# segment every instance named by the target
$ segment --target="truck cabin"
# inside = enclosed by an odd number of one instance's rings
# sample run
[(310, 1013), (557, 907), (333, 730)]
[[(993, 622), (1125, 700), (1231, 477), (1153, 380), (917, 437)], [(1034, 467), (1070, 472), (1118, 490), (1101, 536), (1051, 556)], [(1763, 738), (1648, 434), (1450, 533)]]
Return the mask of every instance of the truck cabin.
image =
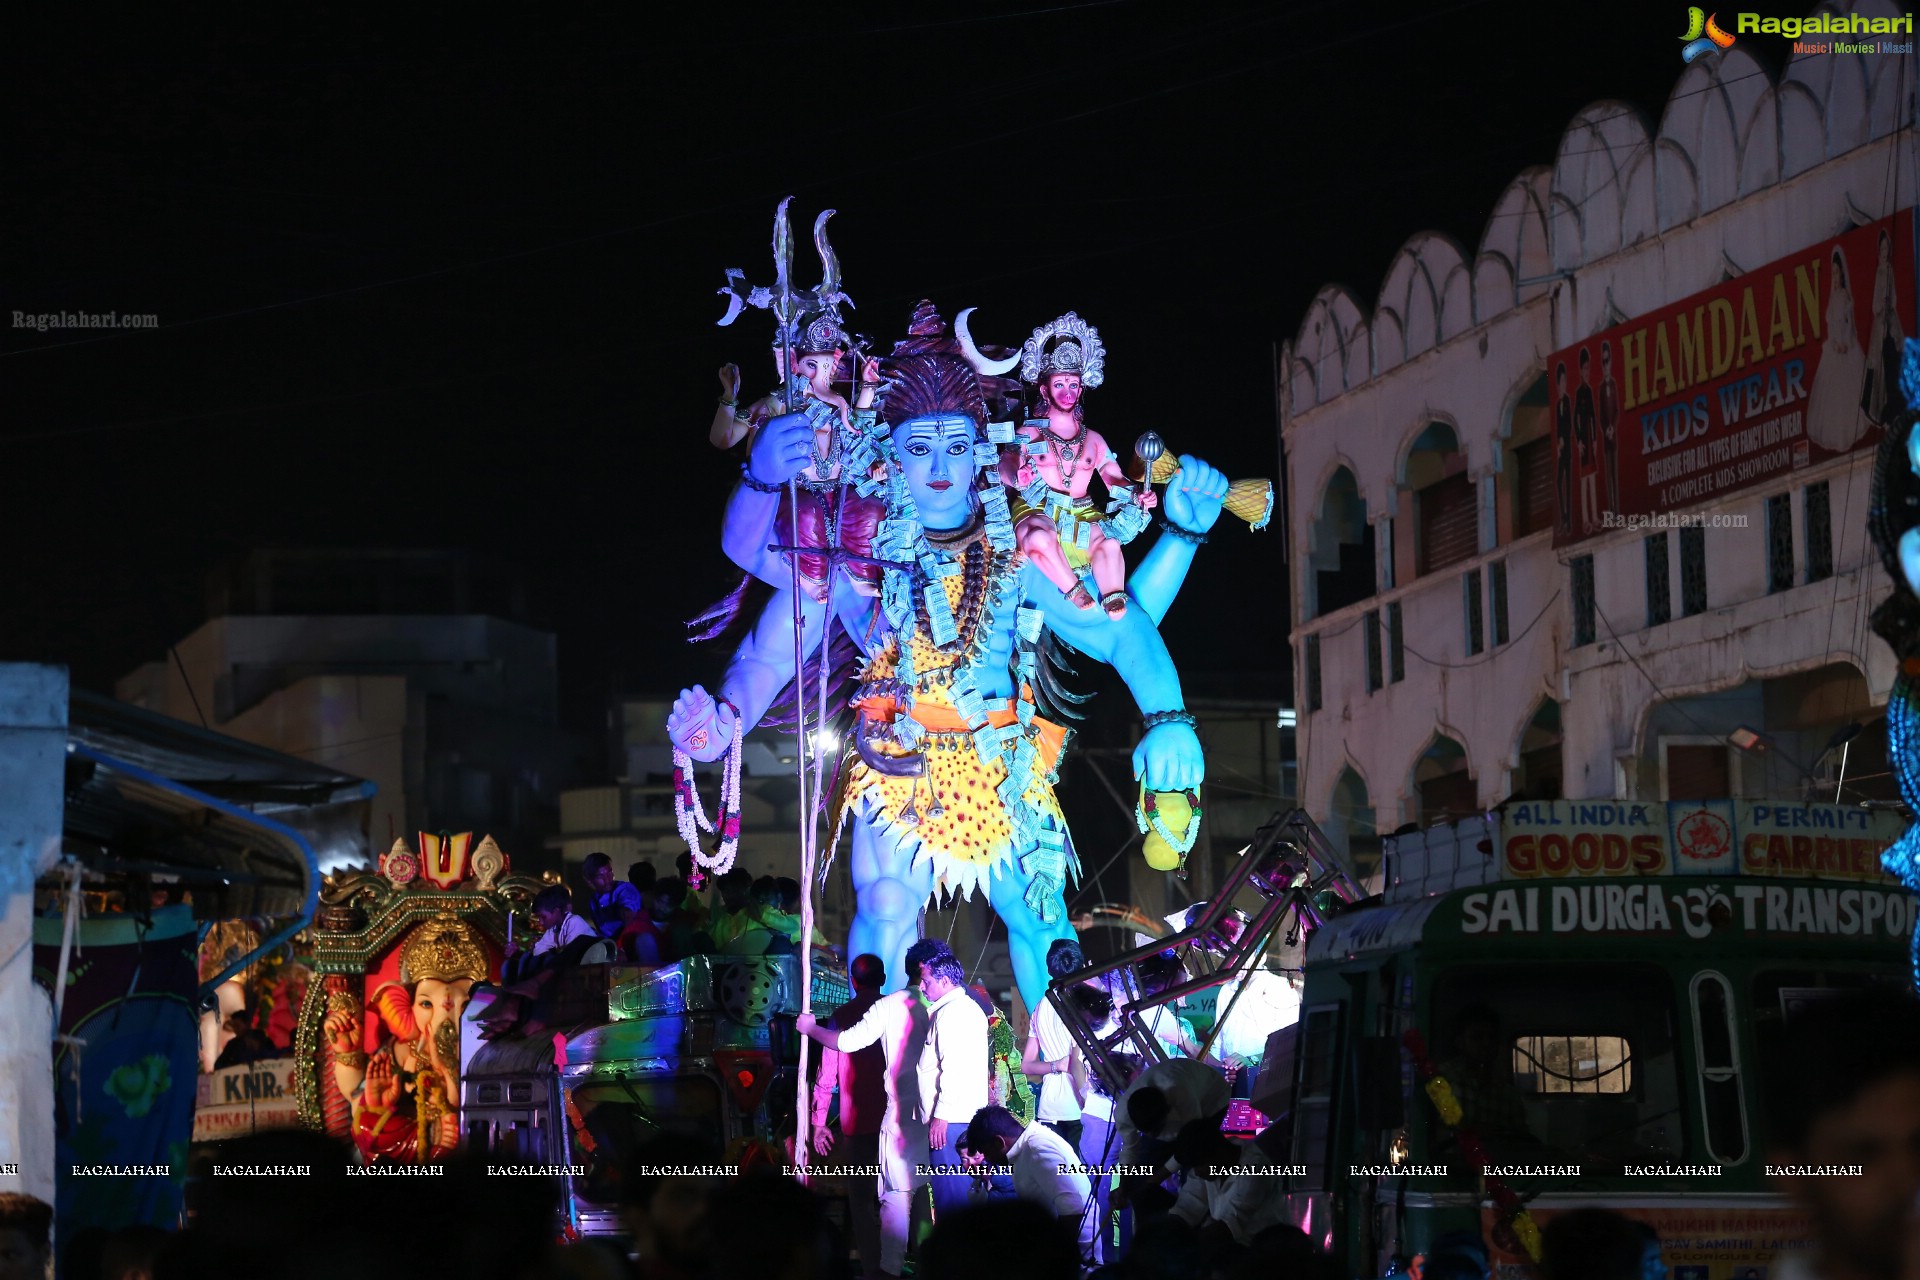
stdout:
[[(1293, 1198), (1296, 1221), (1335, 1252), (1352, 1276), (1384, 1276), (1450, 1230), (1487, 1230), (1499, 1265), (1526, 1268), (1532, 1261), (1492, 1204), (1503, 1188), (1525, 1203), (1536, 1224), (1573, 1205), (1613, 1205), (1640, 1217), (1690, 1213), (1669, 1244), (1669, 1264), (1685, 1263), (1688, 1237), (1720, 1230), (1752, 1240), (1757, 1268), (1775, 1251), (1799, 1247), (1806, 1227), (1766, 1177), (1768, 1099), (1796, 1085), (1770, 1071), (1797, 1012), (1841, 989), (1907, 985), (1916, 901), (1878, 867), (1878, 855), (1904, 827), (1894, 816), (1828, 806), (1743, 803), (1605, 804), (1608, 827), (1576, 801), (1539, 804), (1390, 841), (1382, 894), (1333, 918), (1310, 939), (1303, 1009), (1281, 1118), (1266, 1145), (1307, 1169)], [(1426, 1082), (1443, 1078), (1462, 1115), (1448, 1124)], [(1793, 857), (1798, 835), (1810, 856)]]

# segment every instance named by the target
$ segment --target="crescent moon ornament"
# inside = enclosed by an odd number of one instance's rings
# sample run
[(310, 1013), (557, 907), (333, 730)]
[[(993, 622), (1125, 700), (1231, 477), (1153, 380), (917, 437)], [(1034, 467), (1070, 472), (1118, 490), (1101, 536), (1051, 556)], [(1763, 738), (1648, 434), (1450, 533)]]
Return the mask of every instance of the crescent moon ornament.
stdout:
[(953, 331), (969, 364), (980, 374), (1002, 376), (1011, 371), (1022, 359), (1018, 352), (1002, 360), (991, 360), (980, 353), (970, 334), (968, 319), (977, 308), (970, 307), (959, 312), (954, 321)]

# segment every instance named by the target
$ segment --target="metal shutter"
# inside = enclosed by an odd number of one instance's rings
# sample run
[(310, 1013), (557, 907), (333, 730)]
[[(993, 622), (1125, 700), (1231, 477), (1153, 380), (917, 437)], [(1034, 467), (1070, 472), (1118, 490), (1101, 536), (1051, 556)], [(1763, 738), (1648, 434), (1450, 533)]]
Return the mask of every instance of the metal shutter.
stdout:
[(1556, 496), (1551, 439), (1544, 437), (1519, 446), (1514, 452), (1516, 468), (1514, 527), (1515, 538), (1551, 528), (1554, 520)]
[(1425, 575), (1471, 558), (1478, 552), (1477, 513), (1473, 483), (1464, 473), (1446, 478), (1420, 491), (1417, 498), (1420, 533), (1418, 573)]

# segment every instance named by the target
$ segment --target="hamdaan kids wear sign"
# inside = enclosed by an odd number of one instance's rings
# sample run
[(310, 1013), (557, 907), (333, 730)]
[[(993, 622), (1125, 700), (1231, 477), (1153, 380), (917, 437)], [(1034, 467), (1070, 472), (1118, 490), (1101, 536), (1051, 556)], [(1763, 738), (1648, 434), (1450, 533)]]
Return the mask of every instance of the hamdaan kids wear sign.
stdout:
[(1547, 358), (1557, 497), (1556, 546), (1569, 545), (1648, 517), (1687, 510), (1872, 445), (1905, 406), (1897, 386), (1900, 339), (1914, 330), (1912, 210), (1904, 210), (1590, 337)]

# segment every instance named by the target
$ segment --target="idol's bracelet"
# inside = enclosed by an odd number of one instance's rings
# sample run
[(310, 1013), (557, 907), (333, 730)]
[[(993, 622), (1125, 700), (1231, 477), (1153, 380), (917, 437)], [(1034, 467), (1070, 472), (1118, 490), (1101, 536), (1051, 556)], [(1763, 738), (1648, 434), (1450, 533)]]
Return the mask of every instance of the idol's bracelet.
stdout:
[(363, 1050), (354, 1050), (342, 1052), (336, 1050), (334, 1056), (335, 1064), (350, 1067), (366, 1067), (368, 1060), (369, 1054)]
[(1143, 716), (1144, 727), (1149, 731), (1157, 727), (1168, 724), (1181, 724), (1191, 727), (1197, 727), (1197, 719), (1190, 713), (1184, 710), (1168, 710), (1148, 713)]
[(1204, 533), (1190, 530), (1177, 525), (1167, 518), (1161, 517), (1157, 523), (1165, 532), (1190, 544), (1196, 546), (1202, 545), (1208, 542), (1208, 535)]
[(751, 490), (762, 493), (773, 494), (784, 492), (786, 486), (775, 484), (769, 484), (759, 481), (751, 472), (749, 463), (743, 463), (741, 469), (742, 483)]

